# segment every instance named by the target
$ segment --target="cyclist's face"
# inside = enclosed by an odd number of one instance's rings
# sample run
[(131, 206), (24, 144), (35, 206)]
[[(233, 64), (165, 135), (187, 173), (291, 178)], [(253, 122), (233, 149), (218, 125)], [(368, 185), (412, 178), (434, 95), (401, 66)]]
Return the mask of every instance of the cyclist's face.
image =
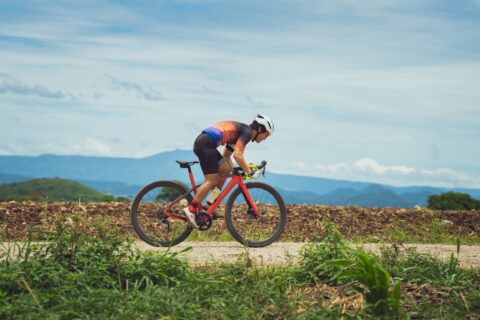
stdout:
[(255, 141), (258, 143), (259, 143), (264, 140), (269, 136), (269, 133), (267, 132), (262, 133), (258, 134), (258, 135)]

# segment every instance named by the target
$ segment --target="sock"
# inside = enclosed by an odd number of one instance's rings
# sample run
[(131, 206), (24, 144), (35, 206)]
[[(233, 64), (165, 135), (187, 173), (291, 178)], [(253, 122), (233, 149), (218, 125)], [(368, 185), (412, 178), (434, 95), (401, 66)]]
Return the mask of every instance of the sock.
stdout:
[(195, 213), (200, 207), (201, 209), (201, 203), (194, 199), (193, 199), (191, 204), (190, 204), (188, 208), (190, 212)]

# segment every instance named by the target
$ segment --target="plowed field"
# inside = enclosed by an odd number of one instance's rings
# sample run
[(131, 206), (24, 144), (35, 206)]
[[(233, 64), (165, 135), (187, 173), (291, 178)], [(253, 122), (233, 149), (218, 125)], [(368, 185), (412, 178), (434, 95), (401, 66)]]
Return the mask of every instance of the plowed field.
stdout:
[[(435, 233), (431, 226), (440, 228), (442, 232), (453, 236), (472, 237), (480, 237), (480, 211), (436, 211), (424, 209), (417, 210), (413, 209), (340, 207), (312, 205), (290, 205), (288, 209), (288, 220), (286, 229), (282, 237), (282, 241), (306, 242), (320, 239), (324, 236), (323, 222), (329, 221), (336, 225), (344, 236), (349, 239), (360, 238), (384, 240), (388, 240), (394, 230), (402, 230), (403, 237), (419, 237), (426, 232)], [(129, 216), (130, 203), (85, 203), (81, 204), (68, 202), (47, 203), (27, 202), (0, 202), (0, 237), (7, 241), (25, 239), (29, 230), (47, 230), (52, 229), (56, 218), (62, 215), (80, 215), (80, 226), (87, 232), (91, 232), (94, 228), (94, 222), (100, 218), (107, 218), (107, 225), (119, 227), (128, 235), (134, 235)], [(208, 236), (214, 236), (225, 232), (225, 227), (222, 220), (217, 220), (208, 232)], [(40, 237), (42, 233), (34, 232), (34, 237)]]

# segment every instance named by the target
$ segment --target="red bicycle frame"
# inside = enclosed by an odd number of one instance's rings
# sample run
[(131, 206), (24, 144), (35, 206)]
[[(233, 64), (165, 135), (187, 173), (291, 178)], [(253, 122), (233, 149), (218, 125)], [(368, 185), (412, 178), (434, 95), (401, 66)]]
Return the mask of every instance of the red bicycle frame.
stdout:
[(217, 198), (207, 211), (207, 214), (211, 216), (213, 215), (216, 209), (223, 200), (230, 192), (236, 185), (240, 186), (243, 194), (244, 195), (249, 206), (252, 209), (255, 216), (258, 217), (259, 215), (258, 209), (254, 201), (253, 201), (243, 180), (243, 177), (239, 175), (228, 175), (220, 180), (225, 180), (231, 177), (231, 179), (227, 186), (225, 187)]
[[(237, 174), (229, 174), (231, 175), (222, 176), (219, 181), (222, 181), (231, 178), (230, 182), (228, 184), (221, 192), (217, 198), (207, 211), (207, 214), (212, 217), (216, 209), (224, 199), (232, 190), (237, 185), (240, 187), (243, 194), (244, 195), (249, 206), (252, 209), (255, 216), (258, 217), (259, 215), (258, 209), (255, 203), (252, 199), (245, 184), (241, 175)], [(186, 217), (181, 217), (170, 213), (169, 210), (171, 206), (185, 196), (185, 194), (183, 194), (170, 203), (165, 209), (164, 212), (165, 215), (176, 219), (187, 221)], [(193, 191), (196, 196), (197, 193), (197, 189), (201, 184), (195, 186), (195, 181), (192, 170), (188, 166), (189, 177), (192, 189), (187, 192), (189, 193)]]

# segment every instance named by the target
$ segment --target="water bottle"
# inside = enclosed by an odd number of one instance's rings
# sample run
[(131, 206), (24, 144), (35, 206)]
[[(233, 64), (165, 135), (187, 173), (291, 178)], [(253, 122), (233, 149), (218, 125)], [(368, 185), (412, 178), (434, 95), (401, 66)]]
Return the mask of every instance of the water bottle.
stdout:
[(219, 195), (220, 195), (221, 191), (222, 190), (217, 187), (216, 187), (210, 192), (209, 199), (208, 197), (207, 202), (208, 206), (211, 206)]

